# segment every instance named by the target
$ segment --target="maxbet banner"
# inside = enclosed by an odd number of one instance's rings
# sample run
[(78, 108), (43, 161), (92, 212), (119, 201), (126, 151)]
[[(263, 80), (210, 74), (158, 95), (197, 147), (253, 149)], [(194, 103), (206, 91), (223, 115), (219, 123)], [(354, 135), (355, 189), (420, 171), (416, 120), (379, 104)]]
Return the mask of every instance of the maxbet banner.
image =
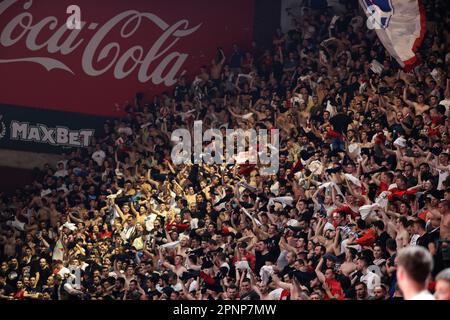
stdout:
[(39, 152), (52, 153), (59, 153), (65, 149), (89, 147), (92, 143), (92, 138), (101, 135), (103, 131), (103, 125), (107, 119), (103, 117), (94, 117), (83, 114), (34, 109), (0, 104), (0, 149), (15, 149)]
[[(9, 104), (98, 115), (118, 116), (115, 105), (132, 99), (135, 93), (156, 94), (170, 90), (180, 76), (185, 75), (189, 78), (199, 72), (199, 67), (210, 62), (215, 56), (217, 46), (228, 48), (235, 42), (242, 47), (249, 46), (253, 38), (254, 0), (95, 0), (2, 0), (0, 4), (0, 73), (2, 77), (0, 89), (0, 102)], [(79, 7), (80, 24), (75, 28), (69, 28), (67, 23), (70, 16), (67, 9), (72, 6)]]

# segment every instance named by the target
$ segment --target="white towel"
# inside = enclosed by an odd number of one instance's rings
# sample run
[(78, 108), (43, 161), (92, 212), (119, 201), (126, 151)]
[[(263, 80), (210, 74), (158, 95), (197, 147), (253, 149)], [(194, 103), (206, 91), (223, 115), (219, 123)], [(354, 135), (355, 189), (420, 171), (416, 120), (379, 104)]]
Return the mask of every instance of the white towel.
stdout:
[(389, 191), (393, 189), (399, 188), (398, 187), (396, 183), (392, 183), (394, 184), (389, 185), (388, 190)]
[(191, 229), (197, 229), (198, 227), (198, 218), (193, 218), (192, 220), (191, 218), (190, 225)]
[(7, 221), (7, 225), (15, 228), (22, 232), (25, 231), (25, 223), (21, 222), (18, 219), (17, 221), (17, 217), (16, 216), (14, 221)]
[(355, 156), (359, 156), (361, 154), (361, 150), (359, 144), (357, 143), (353, 143), (348, 146), (348, 150), (350, 154), (354, 154)]
[(241, 186), (253, 193), (256, 193), (257, 192), (257, 188), (250, 185), (245, 181), (240, 181), (239, 184)]
[(180, 241), (173, 241), (175, 242), (171, 242), (161, 245), (160, 244), (160, 248), (165, 248), (172, 249), (179, 245)]
[(381, 74), (384, 68), (382, 64), (376, 60), (374, 59), (373, 59), (369, 66), (370, 66), (370, 68), (374, 73)]
[(41, 197), (44, 197), (52, 193), (53, 192), (49, 189), (44, 189), (46, 190), (42, 190), (41, 193)]
[(270, 190), (273, 194), (278, 195), (279, 193), (279, 183), (277, 180), (275, 183), (270, 186)]
[(388, 198), (387, 198), (390, 193), (390, 192), (385, 191), (381, 193), (380, 194), (376, 199), (375, 202), (376, 203), (378, 204), (380, 208), (386, 208), (388, 205)]
[(313, 173), (311, 174), (317, 175), (321, 175), (323, 171), (323, 164), (318, 160), (314, 160), (308, 165), (308, 169)]
[(336, 115), (336, 107), (332, 105), (331, 104), (330, 100), (328, 100), (326, 106), (326, 112), (327, 110), (330, 114), (330, 117), (332, 117)]
[(357, 186), (360, 187), (362, 186), (361, 183), (357, 178), (350, 174), (344, 174), (345, 178)]
[(263, 225), (262, 224), (259, 220), (255, 218), (250, 214), (246, 208), (242, 208), (242, 210), (250, 219), (254, 219), (257, 225), (259, 226)]
[(264, 284), (268, 284), (270, 276), (274, 273), (273, 266), (269, 266), (265, 265), (262, 268), (261, 266), (260, 273), (261, 279)]
[(370, 205), (364, 205), (359, 208), (359, 212), (360, 214), (362, 219), (365, 220), (370, 216), (375, 213), (375, 210), (379, 208), (378, 202)]
[(294, 199), (290, 196), (285, 196), (281, 197), (278, 197), (270, 198), (268, 204), (269, 206), (275, 204), (275, 202), (277, 202), (282, 204), (283, 208), (287, 206), (286, 205), (292, 206), (293, 200)]
[(61, 230), (64, 227), (68, 228), (69, 230), (74, 231), (77, 229), (76, 225), (73, 223), (67, 222), (63, 224), (60, 228)]
[(406, 139), (402, 137), (400, 137), (396, 139), (393, 144), (402, 148), (405, 148), (406, 147), (406, 143), (407, 143)]
[(338, 194), (344, 198), (345, 198), (343, 193), (342, 192), (340, 188), (336, 183), (331, 181), (332, 182), (326, 182), (322, 184), (319, 188), (325, 188), (328, 192), (329, 188), (334, 188)]

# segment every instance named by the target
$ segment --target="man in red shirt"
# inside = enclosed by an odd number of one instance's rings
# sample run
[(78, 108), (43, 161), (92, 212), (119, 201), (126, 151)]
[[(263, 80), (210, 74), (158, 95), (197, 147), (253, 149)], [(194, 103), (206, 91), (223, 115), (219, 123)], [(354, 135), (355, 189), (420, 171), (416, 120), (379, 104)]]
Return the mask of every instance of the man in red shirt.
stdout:
[(321, 270), (323, 263), (323, 258), (321, 258), (315, 270), (318, 280), (322, 283), (325, 290), (328, 296), (325, 296), (325, 300), (333, 299), (342, 300), (344, 299), (344, 294), (340, 283), (335, 277), (335, 271), (331, 268), (327, 268), (324, 274)]
[(366, 225), (365, 221), (361, 219), (357, 221), (358, 230), (359, 228), (361, 231), (361, 236), (357, 238), (351, 237), (348, 240), (347, 245), (351, 245), (356, 244), (361, 246), (362, 247), (371, 247), (375, 242), (377, 235), (376, 229), (374, 225), (372, 225), (368, 228)]

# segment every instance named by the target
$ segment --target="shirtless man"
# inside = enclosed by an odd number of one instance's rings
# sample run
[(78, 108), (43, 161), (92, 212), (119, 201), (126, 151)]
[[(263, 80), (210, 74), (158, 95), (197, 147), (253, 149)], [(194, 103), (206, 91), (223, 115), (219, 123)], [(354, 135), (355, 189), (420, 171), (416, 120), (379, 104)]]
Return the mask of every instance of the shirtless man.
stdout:
[[(183, 265), (183, 256), (179, 255), (176, 255), (174, 259), (174, 265), (168, 262), (167, 261), (167, 260), (162, 263), (162, 266), (169, 269), (176, 274), (177, 274), (178, 277), (181, 277), (184, 272), (187, 272), (187, 270)], [(162, 258), (161, 255), (161, 250), (160, 253), (160, 258)]]
[(406, 228), (407, 228), (407, 218), (405, 217), (399, 217), (397, 221), (396, 228), (397, 232), (396, 234), (396, 238), (397, 248), (399, 249), (404, 247), (408, 245), (409, 244), (410, 236)]
[(356, 249), (349, 248), (345, 248), (345, 259), (344, 261), (339, 268), (339, 272), (346, 276), (347, 276), (355, 271), (357, 267), (356, 263), (354, 262), (356, 255)]
[(51, 203), (50, 208), (50, 222), (51, 226), (55, 228), (56, 227), (59, 220), (60, 214), (57, 210), (56, 207), (55, 203)]
[(450, 202), (447, 200), (443, 200), (438, 205), (440, 215), (441, 213), (440, 228), (440, 242), (442, 258), (444, 262), (444, 267), (450, 267), (450, 209), (449, 211)]
[(220, 61), (215, 60), (217, 59), (212, 60), (210, 70), (211, 75), (211, 79), (216, 82), (220, 80), (220, 76), (222, 71), (222, 68), (226, 60), (225, 54), (224, 54), (222, 49), (220, 48), (218, 48), (218, 53), (220, 53), (221, 57)]
[(38, 210), (38, 217), (39, 221), (46, 221), (50, 220), (51, 212), (51, 210), (47, 207), (43, 207)]
[(444, 240), (450, 240), (450, 214), (449, 205), (450, 205), (448, 200), (442, 200), (438, 206), (440, 215), (441, 213), (440, 226), (440, 238)]
[(421, 114), (428, 110), (429, 110), (430, 106), (425, 103), (424, 95), (420, 93), (417, 97), (417, 102), (412, 101), (407, 98), (407, 92), (409, 88), (409, 84), (404, 90), (404, 92), (403, 97), (406, 104), (414, 108), (415, 112), (415, 114)]
[(440, 210), (435, 209), (431, 209), (427, 214), (427, 221), (430, 221), (431, 227), (432, 229), (439, 228), (441, 224), (442, 214), (441, 216)]

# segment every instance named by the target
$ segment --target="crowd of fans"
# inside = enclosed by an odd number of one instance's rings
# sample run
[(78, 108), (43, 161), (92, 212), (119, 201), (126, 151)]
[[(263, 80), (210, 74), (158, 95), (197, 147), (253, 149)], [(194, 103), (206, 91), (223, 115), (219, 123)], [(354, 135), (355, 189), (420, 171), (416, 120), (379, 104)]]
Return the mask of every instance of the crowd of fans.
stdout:
[[(235, 44), (230, 55), (218, 48), (216, 57), (189, 84), (183, 76), (172, 90), (148, 101), (139, 93), (133, 103), (125, 105), (123, 119), (105, 123), (103, 133), (94, 139), (92, 147), (71, 151), (55, 168), (49, 165), (37, 172), (35, 182), (12, 194), (0, 193), (0, 299), (89, 300), (257, 300), (400, 299), (404, 296), (397, 279), (397, 252), (405, 247), (421, 246), (431, 254), (433, 262), (426, 288), (439, 299), (450, 299), (450, 218), (449, 133), (450, 83), (447, 77), (450, 57), (448, 23), (444, 1), (424, 1), (427, 9), (427, 34), (418, 53), (422, 63), (410, 72), (404, 72), (386, 52), (373, 31), (367, 30), (362, 10), (349, 4), (345, 13), (335, 20), (333, 11), (306, 9), (296, 21), (296, 28), (286, 33), (277, 31), (271, 48), (262, 49), (255, 44), (245, 53)], [(258, 164), (173, 164), (171, 157), (171, 132), (178, 128), (192, 129), (195, 120), (202, 120), (204, 128), (280, 129), (279, 170), (275, 175), (262, 175)]]

